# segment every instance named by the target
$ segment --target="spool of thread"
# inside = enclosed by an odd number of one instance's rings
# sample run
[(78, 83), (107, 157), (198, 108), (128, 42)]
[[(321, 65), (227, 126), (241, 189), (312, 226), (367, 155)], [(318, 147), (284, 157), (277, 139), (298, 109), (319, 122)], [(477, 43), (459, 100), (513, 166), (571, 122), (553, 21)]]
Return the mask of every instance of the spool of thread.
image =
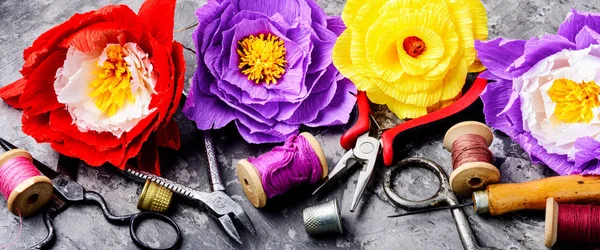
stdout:
[(148, 179), (145, 184), (139, 198), (137, 207), (141, 210), (162, 213), (166, 212), (170, 206), (173, 194), (170, 190), (153, 182)]
[(7, 201), (9, 211), (16, 215), (20, 214), (24, 217), (30, 216), (36, 212), (49, 201), (53, 193), (53, 188), (51, 180), (45, 176), (42, 176), (38, 169), (33, 164), (32, 157), (26, 150), (16, 149), (3, 153), (0, 157), (0, 191)]
[(553, 197), (546, 200), (545, 235), (544, 243), (546, 247), (553, 247), (556, 243), (564, 245), (567, 244), (571, 246), (575, 245), (580, 246), (589, 246), (600, 247), (600, 206), (593, 205), (589, 204), (585, 205), (571, 204), (558, 204)]
[(258, 208), (265, 207), (267, 199), (286, 192), (293, 187), (305, 184), (313, 184), (324, 178), (328, 175), (328, 167), (326, 159), (322, 149), (317, 140), (309, 133), (304, 132), (299, 135), (295, 135), (288, 138), (283, 146), (276, 147), (271, 151), (259, 156), (241, 160), (237, 164), (236, 169), (239, 180), (247, 197), (254, 206)]
[(458, 194), (464, 196), (470, 196), (474, 191), (484, 189), (487, 185), (500, 182), (500, 171), (492, 164), (494, 157), (489, 148), (493, 140), (493, 134), (489, 127), (479, 122), (471, 121), (459, 123), (450, 128), (445, 135), (444, 140), (444, 147), (448, 150), (452, 152), (452, 157), (453, 171), (450, 177), (450, 183), (453, 191)]

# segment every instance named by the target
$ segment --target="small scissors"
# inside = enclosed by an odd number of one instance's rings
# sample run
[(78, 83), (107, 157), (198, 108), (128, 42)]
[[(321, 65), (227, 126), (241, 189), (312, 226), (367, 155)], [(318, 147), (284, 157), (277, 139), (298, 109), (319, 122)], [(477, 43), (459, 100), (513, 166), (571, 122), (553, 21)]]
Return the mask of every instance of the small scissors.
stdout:
[[(459, 202), (456, 196), (452, 191), (447, 176), (442, 168), (434, 162), (427, 159), (414, 157), (412, 158), (406, 158), (390, 168), (385, 172), (383, 180), (384, 189), (391, 202), (395, 205), (408, 210), (413, 210), (440, 206), (441, 205), (448, 205), (452, 207), (452, 213), (464, 249), (471, 250), (480, 249), (469, 225), (467, 218), (460, 208)], [(407, 168), (409, 167), (419, 167), (427, 169), (433, 172), (439, 180), (440, 184), (438, 191), (430, 198), (418, 201), (410, 200), (403, 198), (394, 192), (391, 179), (396, 175), (398, 170)]]
[(469, 115), (469, 107), (479, 99), (479, 95), (485, 88), (488, 82), (484, 79), (478, 78), (460, 99), (448, 106), (424, 116), (402, 123), (390, 129), (385, 130), (380, 136), (376, 137), (370, 136), (371, 128), (371, 111), (369, 101), (365, 92), (359, 91), (356, 96), (357, 100), (356, 107), (357, 117), (354, 125), (343, 134), (340, 140), (341, 146), (348, 151), (338, 162), (328, 176), (328, 180), (314, 191), (313, 195), (319, 191), (337, 175), (343, 170), (347, 170), (356, 163), (363, 165), (357, 184), (357, 188), (354, 194), (350, 211), (355, 211), (373, 172), (377, 160), (380, 152), (382, 152), (383, 161), (386, 166), (390, 166), (394, 161), (394, 153), (400, 150), (402, 145), (411, 139), (423, 134), (434, 125), (438, 129), (449, 124), (456, 124), (448, 120), (455, 119), (466, 119)]
[[(66, 209), (71, 204), (81, 203), (98, 205), (101, 209), (107, 221), (112, 224), (116, 224), (120, 225), (129, 223), (131, 239), (140, 249), (174, 249), (178, 248), (181, 241), (181, 234), (179, 226), (170, 218), (162, 214), (150, 212), (144, 212), (128, 215), (117, 216), (110, 212), (104, 199), (100, 194), (92, 191), (88, 191), (81, 185), (75, 181), (68, 175), (60, 174), (59, 172), (67, 172), (73, 174), (75, 168), (80, 162), (79, 160), (65, 156), (61, 154), (58, 161), (57, 172), (39, 161), (34, 159), (34, 164), (42, 174), (51, 179), (55, 192), (48, 205), (48, 209), (44, 213), (44, 222), (48, 230), (48, 235), (43, 241), (30, 248), (33, 249), (44, 249), (51, 248), (55, 240), (55, 229), (53, 225), (52, 218)], [(155, 219), (163, 221), (170, 225), (175, 231), (177, 236), (175, 241), (171, 246), (164, 248), (152, 248), (140, 240), (135, 232), (141, 222), (149, 219)], [(0, 137), (0, 146), (5, 150), (17, 149), (18, 148)]]

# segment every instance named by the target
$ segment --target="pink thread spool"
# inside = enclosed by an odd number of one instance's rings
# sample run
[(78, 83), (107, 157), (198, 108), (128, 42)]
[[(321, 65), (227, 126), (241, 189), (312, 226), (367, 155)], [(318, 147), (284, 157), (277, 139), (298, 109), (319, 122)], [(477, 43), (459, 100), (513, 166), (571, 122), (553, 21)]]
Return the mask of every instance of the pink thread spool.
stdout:
[[(247, 159), (242, 159), (237, 164), (236, 169), (239, 180), (249, 201), (257, 208), (261, 208), (265, 206), (268, 198), (269, 198), (266, 193), (261, 174), (258, 167), (253, 164)], [(307, 132), (303, 132), (297, 137), (303, 137), (309, 144), (313, 152), (305, 152), (308, 153), (315, 154), (318, 158), (318, 166), (305, 166), (308, 167), (320, 167), (322, 172), (320, 179), (325, 178), (328, 174), (328, 167), (326, 158), (320, 145), (314, 136)], [(277, 167), (286, 167), (284, 166), (274, 166)]]
[(7, 200), (8, 209), (14, 214), (19, 216), (19, 212), (24, 217), (30, 216), (36, 212), (49, 201), (53, 193), (53, 187), (50, 179), (42, 175), (33, 164), (32, 157), (27, 151), (20, 149), (14, 149), (0, 155), (0, 185), (0, 192), (2, 192)]

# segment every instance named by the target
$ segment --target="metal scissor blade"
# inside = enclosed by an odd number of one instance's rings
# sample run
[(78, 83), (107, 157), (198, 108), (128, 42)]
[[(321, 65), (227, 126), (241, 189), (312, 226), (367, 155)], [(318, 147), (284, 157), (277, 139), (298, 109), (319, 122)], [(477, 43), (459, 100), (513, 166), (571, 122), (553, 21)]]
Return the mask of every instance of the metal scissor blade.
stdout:
[(314, 195), (319, 192), (322, 188), (328, 185), (338, 174), (344, 170), (349, 168), (355, 164), (356, 164), (356, 160), (354, 157), (354, 153), (352, 149), (348, 151), (347, 151), (338, 162), (334, 168), (329, 174), (326, 181), (321, 184), (318, 188), (313, 191), (312, 195)]
[(76, 181), (77, 179), (78, 167), (81, 161), (79, 159), (66, 156), (62, 154), (59, 154), (59, 160), (58, 158), (57, 168), (56, 172), (63, 175), (69, 176), (72, 180)]
[(252, 222), (247, 214), (242, 210), (240, 211), (236, 211), (234, 214), (237, 219), (238, 220), (254, 235), (256, 235), (256, 230)]
[[(36, 167), (42, 174), (51, 179), (53, 179), (59, 175), (57, 172), (46, 165), (38, 161), (37, 159), (33, 158), (33, 162)], [(3, 149), (8, 150), (17, 149), (19, 148), (6, 140), (2, 138), (0, 138), (0, 145), (1, 145)]]
[(219, 217), (219, 220), (221, 224), (224, 229), (229, 235), (231, 237), (239, 243), (242, 244), (241, 238), (238, 233), (233, 223), (233, 222), (229, 216), (230, 215), (224, 215)]

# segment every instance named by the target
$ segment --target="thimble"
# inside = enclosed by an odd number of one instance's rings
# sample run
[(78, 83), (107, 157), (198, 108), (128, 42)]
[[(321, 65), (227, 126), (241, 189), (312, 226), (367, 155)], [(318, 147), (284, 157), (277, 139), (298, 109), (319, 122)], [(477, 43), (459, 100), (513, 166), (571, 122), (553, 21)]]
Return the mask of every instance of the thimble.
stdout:
[(342, 234), (343, 230), (341, 220), (340, 210), (336, 198), (331, 201), (318, 205), (310, 207), (304, 209), (303, 214), (304, 221), (306, 232), (312, 235), (330, 233), (338, 233)]
[(172, 196), (172, 192), (166, 188), (159, 185), (147, 179), (142, 192), (140, 195), (138, 203), (138, 209), (143, 210), (162, 213), (167, 211), (170, 205)]

